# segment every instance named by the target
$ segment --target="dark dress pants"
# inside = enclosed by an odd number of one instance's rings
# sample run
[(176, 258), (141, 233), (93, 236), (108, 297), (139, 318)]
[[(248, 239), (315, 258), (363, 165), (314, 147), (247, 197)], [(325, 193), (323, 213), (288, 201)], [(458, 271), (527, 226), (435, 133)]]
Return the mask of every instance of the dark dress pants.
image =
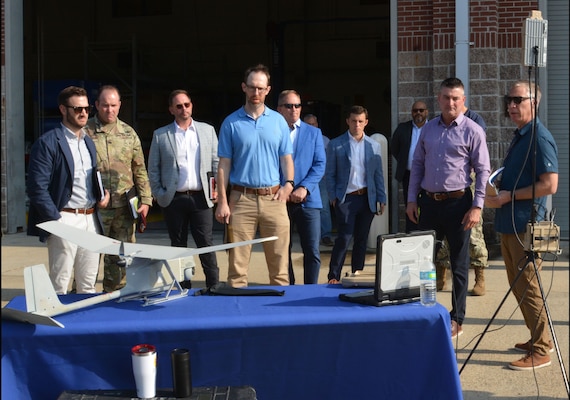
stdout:
[[(176, 193), (172, 201), (169, 206), (163, 209), (166, 224), (171, 242), (171, 246), (176, 247), (187, 247), (188, 243), (188, 228), (198, 248), (214, 245), (212, 233), (213, 227), (213, 210), (208, 207), (203, 192), (189, 194)], [(215, 252), (198, 255), (199, 256), (206, 279), (206, 286), (210, 287), (219, 282), (219, 270)]]
[(328, 279), (335, 279), (340, 281), (341, 273), (349, 246), (353, 238), (353, 245), (351, 261), (352, 272), (363, 269), (364, 265), (367, 248), (367, 242), (371, 224), (373, 220), (374, 216), (369, 207), (367, 194), (361, 195), (346, 195), (345, 200), (341, 205), (338, 200), (334, 209), (336, 214), (337, 226), (338, 233), (332, 251), (330, 264), (329, 268)]
[(425, 191), (421, 191), (418, 200), (418, 205), (420, 209), (420, 215), (418, 224), (419, 230), (435, 230), (438, 243), (436, 247), (436, 255), (444, 236), (448, 238), (453, 287), (452, 286), (452, 309), (450, 313), (451, 319), (462, 325), (465, 315), (468, 286), (468, 277), (470, 262), (469, 252), (470, 230), (463, 230), (462, 219), (472, 205), (472, 194), (470, 189), (466, 188), (464, 196), (456, 199), (451, 198), (441, 201), (433, 200), (426, 195)]
[[(320, 239), (321, 213), (321, 209), (303, 207), (300, 204), (288, 203), (287, 208), (290, 221), (290, 237), (292, 237), (295, 225), (298, 232), (303, 253), (304, 284), (317, 284), (318, 280), (321, 262), (320, 257), (319, 243)], [(289, 249), (289, 281), (290, 285), (296, 284), (291, 256), (293, 240), (290, 240)]]

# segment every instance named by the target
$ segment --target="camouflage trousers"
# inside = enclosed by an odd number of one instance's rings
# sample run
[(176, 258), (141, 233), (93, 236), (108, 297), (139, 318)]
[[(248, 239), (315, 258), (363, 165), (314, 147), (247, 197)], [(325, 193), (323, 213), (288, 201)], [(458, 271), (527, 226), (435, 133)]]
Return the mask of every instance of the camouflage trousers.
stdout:
[[(105, 236), (126, 242), (134, 243), (136, 241), (135, 236), (135, 222), (127, 206), (115, 208), (105, 209), (100, 209), (100, 213), (102, 218), (103, 227)], [(117, 263), (120, 259), (118, 255), (104, 255), (104, 267), (103, 288), (104, 292), (111, 292), (123, 288), (126, 284), (126, 268), (118, 266)]]
[[(469, 251), (471, 268), (481, 267), (485, 269), (488, 265), (488, 252), (484, 238), (483, 229), (483, 222), (482, 215), (476, 226), (471, 229)], [(446, 268), (450, 268), (449, 249), (447, 238), (445, 238), (443, 243), (436, 256), (436, 266)]]

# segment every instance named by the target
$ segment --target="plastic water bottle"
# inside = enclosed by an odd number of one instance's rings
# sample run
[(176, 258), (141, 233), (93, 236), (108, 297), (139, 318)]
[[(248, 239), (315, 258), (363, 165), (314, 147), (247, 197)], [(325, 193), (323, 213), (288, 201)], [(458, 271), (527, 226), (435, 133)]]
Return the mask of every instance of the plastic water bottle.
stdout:
[(436, 294), (437, 290), (436, 279), (436, 270), (435, 266), (430, 257), (426, 257), (420, 265), (420, 299), (422, 305), (430, 307), (436, 305)]

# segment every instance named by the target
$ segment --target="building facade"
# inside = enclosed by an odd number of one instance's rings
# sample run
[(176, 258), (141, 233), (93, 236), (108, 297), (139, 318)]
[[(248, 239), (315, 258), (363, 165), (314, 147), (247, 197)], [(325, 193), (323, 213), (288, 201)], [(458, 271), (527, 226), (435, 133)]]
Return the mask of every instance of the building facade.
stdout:
[[(14, 0), (2, 0), (2, 68), (1, 233), (21, 232), (26, 225), (25, 166), (26, 147), (60, 117), (53, 103), (59, 89), (72, 82), (90, 88), (110, 82), (119, 85), (124, 95), (120, 118), (136, 127), (145, 146), (155, 128), (170, 121), (165, 101), (172, 88), (187, 88), (194, 96), (196, 117), (219, 127), (223, 117), (244, 102), (239, 86), (244, 68), (259, 61), (268, 64), (272, 72), (273, 95), (285, 88), (294, 88), (303, 94), (304, 111), (318, 114), (326, 135), (334, 137), (346, 130), (343, 110), (353, 104), (362, 104), (370, 110), (369, 134), (383, 133), (388, 139), (399, 122), (410, 118), (411, 103), (418, 98), (427, 102), (433, 114), (438, 112), (434, 95), (441, 80), (456, 75), (466, 84), (469, 107), (483, 115), (488, 126), (488, 144), (494, 169), (500, 165), (514, 126), (504, 116), (502, 98), (511, 82), (528, 76), (528, 68), (521, 62), (524, 47), (523, 22), (537, 9), (548, 22), (547, 65), (538, 69), (543, 96), (539, 115), (558, 141), (560, 160), (560, 187), (552, 202), (564, 237), (568, 238), (568, 52), (568, 3), (560, 1), (420, 0), (308, 0), (295, 2), (255, 0), (247, 3), (230, 2), (224, 7), (213, 7), (199, 2), (115, 0), (93, 2)], [(399, 207), (391, 206), (390, 231), (400, 231), (402, 215)], [(485, 233), (489, 242), (497, 242), (492, 226), (492, 210), (485, 210)], [(398, 187), (394, 180), (388, 187), (391, 205), (397, 204)]]

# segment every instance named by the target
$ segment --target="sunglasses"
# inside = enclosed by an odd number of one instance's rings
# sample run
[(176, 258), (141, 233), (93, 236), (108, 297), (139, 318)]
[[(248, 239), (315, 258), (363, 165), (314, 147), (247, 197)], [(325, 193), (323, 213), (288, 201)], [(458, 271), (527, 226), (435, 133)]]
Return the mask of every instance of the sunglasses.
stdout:
[(280, 105), (288, 109), (293, 109), (293, 108), (297, 109), (301, 108), (302, 105), (300, 104), (293, 104), (285, 103), (287, 104), (282, 104)]
[(267, 87), (263, 88), (261, 87), (257, 87), (245, 84), (246, 88), (254, 92), (259, 91), (261, 93), (262, 93), (266, 92), (268, 88)]
[(189, 108), (191, 103), (187, 102), (182, 104), (177, 104), (175, 107), (180, 110), (182, 110), (184, 108)]
[(517, 105), (521, 104), (524, 100), (530, 99), (530, 97), (526, 97), (516, 96), (513, 97), (509, 96), (504, 96), (504, 100), (507, 105), (508, 105), (512, 102), (513, 102)]
[(84, 111), (88, 114), (91, 112), (92, 108), (91, 106), (83, 106), (85, 107), (79, 106), (75, 106), (65, 105), (66, 108), (69, 108), (74, 110), (75, 114), (79, 115), (80, 114)]
[(426, 109), (422, 108), (416, 108), (412, 109), (413, 114), (414, 113), (418, 113), (416, 112), (422, 113), (426, 111)]

